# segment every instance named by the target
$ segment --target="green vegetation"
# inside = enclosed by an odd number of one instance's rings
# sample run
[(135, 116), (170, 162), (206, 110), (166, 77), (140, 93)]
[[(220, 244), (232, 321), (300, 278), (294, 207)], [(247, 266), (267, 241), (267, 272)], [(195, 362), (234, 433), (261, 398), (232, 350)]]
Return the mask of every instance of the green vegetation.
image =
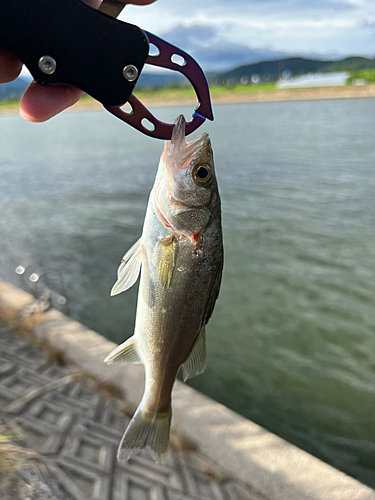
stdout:
[(135, 89), (134, 93), (138, 99), (142, 100), (144, 98), (153, 98), (163, 100), (174, 100), (180, 98), (192, 98), (196, 95), (192, 87), (184, 87), (172, 86), (170, 87), (165, 87), (153, 89)]
[(212, 95), (220, 95), (233, 94), (253, 93), (267, 91), (275, 91), (275, 82), (268, 82), (266, 83), (262, 83), (255, 85), (250, 84), (244, 85), (225, 86), (215, 85), (209, 88)]
[(21, 438), (12, 434), (11, 432), (1, 431), (0, 434), (0, 473), (7, 473), (11, 472), (15, 470), (20, 466), (21, 462), (15, 451), (20, 455), (21, 448), (14, 446), (12, 442), (21, 440)]
[[(172, 100), (183, 98), (194, 98), (195, 94), (192, 88), (170, 87), (166, 88), (163, 88), (151, 90), (141, 89), (135, 91), (135, 95), (141, 100), (144, 98), (150, 98)], [(210, 92), (212, 96), (218, 96), (234, 94), (254, 93), (264, 91), (271, 91), (275, 90), (275, 83), (263, 83), (256, 85), (236, 85), (230, 86), (216, 85), (210, 86)]]
[(3, 108), (14, 107), (18, 107), (19, 103), (19, 99), (11, 99), (13, 100), (8, 100), (0, 101), (0, 110)]
[(371, 83), (375, 83), (375, 69), (364, 69), (366, 70), (356, 71), (351, 74), (351, 75), (348, 79), (348, 84), (355, 84), (356, 81), (362, 81), (367, 84)]

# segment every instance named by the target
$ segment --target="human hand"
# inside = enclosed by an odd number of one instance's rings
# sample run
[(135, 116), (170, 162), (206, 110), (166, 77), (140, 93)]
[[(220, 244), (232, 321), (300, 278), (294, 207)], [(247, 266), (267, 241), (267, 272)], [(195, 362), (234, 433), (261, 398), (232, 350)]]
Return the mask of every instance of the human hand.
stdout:
[[(47, 120), (76, 103), (84, 93), (82, 91), (74, 87), (63, 85), (59, 85), (48, 87), (44, 87), (33, 81), (26, 91), (20, 102), (20, 115), (25, 119), (32, 122), (42, 122)], [(9, 82), (17, 78), (22, 68), (22, 64), (19, 59), (7, 50), (0, 48), (0, 83), (4, 83)], [(148, 5), (156, 0), (118, 0), (125, 4)], [(101, 0), (83, 0), (88, 4), (97, 9), (101, 5)]]

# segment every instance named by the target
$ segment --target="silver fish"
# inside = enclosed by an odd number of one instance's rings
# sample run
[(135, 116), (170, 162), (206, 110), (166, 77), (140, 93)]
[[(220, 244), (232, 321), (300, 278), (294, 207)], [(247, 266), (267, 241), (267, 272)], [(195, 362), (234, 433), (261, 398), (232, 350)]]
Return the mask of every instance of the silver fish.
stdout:
[(188, 143), (185, 138), (185, 118), (181, 115), (176, 119), (171, 140), (165, 143), (154, 186), (150, 195), (141, 238), (134, 245), (124, 256), (118, 270), (118, 279), (111, 291), (112, 296), (129, 289), (135, 282), (142, 266), (134, 336), (113, 350), (105, 360), (107, 363), (124, 362), (143, 363), (145, 370), (145, 391), (140, 404), (126, 430), (121, 441), (118, 452), (119, 460), (128, 456), (135, 450), (148, 449), (156, 459), (165, 460), (169, 439), (171, 416), (171, 393), (178, 371), (181, 366), (184, 381), (203, 372), (205, 368), (205, 326), (211, 316), (219, 293), (223, 263), (223, 253), (221, 219), (221, 207), (210, 140), (206, 132)]

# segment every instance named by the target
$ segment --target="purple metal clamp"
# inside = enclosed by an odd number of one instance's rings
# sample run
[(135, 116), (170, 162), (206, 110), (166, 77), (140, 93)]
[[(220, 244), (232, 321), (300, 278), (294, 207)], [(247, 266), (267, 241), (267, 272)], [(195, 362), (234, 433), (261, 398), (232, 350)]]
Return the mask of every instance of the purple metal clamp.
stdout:
[[(156, 55), (149, 55), (145, 63), (177, 71), (185, 76), (194, 88), (199, 104), (193, 113), (192, 120), (186, 123), (186, 135), (189, 135), (202, 125), (206, 119), (213, 120), (213, 116), (208, 85), (207, 81), (203, 72), (199, 65), (190, 55), (162, 39), (144, 30), (150, 44), (154, 45), (160, 52)], [(120, 108), (109, 106), (104, 106), (108, 111), (123, 121), (127, 123), (146, 135), (156, 138), (167, 140), (171, 139), (173, 124), (164, 123), (159, 120), (132, 94), (128, 101), (131, 107), (131, 111), (127, 112)], [(173, 56), (178, 56), (182, 64), (173, 61)]]

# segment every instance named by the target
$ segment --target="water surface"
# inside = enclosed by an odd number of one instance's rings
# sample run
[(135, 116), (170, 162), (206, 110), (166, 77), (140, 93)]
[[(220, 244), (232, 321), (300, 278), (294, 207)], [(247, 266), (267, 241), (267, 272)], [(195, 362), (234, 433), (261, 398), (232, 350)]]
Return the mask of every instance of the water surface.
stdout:
[[(191, 385), (283, 437), (375, 488), (375, 166), (375, 99), (310, 102), (269, 103), (217, 106), (215, 123), (205, 126), (212, 138), (222, 199), (225, 248), (225, 266), (221, 294), (208, 328), (207, 373), (192, 380)], [(121, 256), (140, 236), (149, 191), (153, 182), (163, 143), (145, 137), (103, 112), (64, 114), (43, 125), (28, 124), (17, 117), (0, 118), (0, 276), (17, 283), (14, 267), (30, 258), (48, 268), (57, 268), (63, 273), (72, 316), (117, 343), (132, 335), (136, 302), (136, 288), (114, 298), (108, 297)], [(189, 115), (189, 109), (154, 110), (164, 119), (173, 120), (180, 110)]]

